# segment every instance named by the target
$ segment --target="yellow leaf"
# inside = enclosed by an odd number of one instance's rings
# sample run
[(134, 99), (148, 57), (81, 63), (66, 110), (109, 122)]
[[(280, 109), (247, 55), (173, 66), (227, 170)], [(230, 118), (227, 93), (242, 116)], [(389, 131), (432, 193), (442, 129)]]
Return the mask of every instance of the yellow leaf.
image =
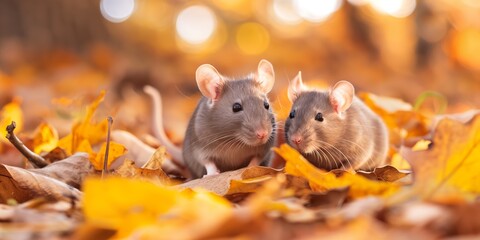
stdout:
[(15, 131), (16, 133), (20, 132), (23, 128), (23, 114), (20, 104), (21, 106), (21, 100), (17, 98), (15, 98), (9, 103), (3, 106), (3, 107), (0, 111), (0, 142), (5, 142), (5, 143), (9, 142), (5, 137), (7, 133), (6, 128), (7, 126), (11, 124), (12, 120), (16, 122), (16, 127)]
[[(114, 142), (110, 142), (108, 158), (107, 164), (107, 168), (119, 157), (125, 154), (126, 152), (126, 148), (122, 145), (118, 143)], [(92, 164), (95, 168), (97, 170), (102, 170), (103, 168), (106, 149), (107, 144), (105, 142), (100, 149), (97, 154), (91, 154), (90, 160)]]
[(160, 187), (151, 183), (124, 179), (120, 178), (109, 178), (102, 180), (94, 178), (89, 178), (84, 183), (84, 197), (83, 201), (86, 220), (94, 223), (100, 227), (119, 229), (125, 226), (130, 226), (129, 228), (134, 228), (146, 224), (151, 224), (155, 222), (157, 217), (165, 213), (169, 210), (180, 200), (181, 196), (179, 192), (169, 189)]
[(68, 155), (72, 155), (73, 149), (73, 144), (72, 135), (71, 133), (67, 135), (59, 140), (58, 145), (58, 147), (62, 148)]
[(193, 232), (197, 238), (214, 230), (232, 216), (232, 206), (227, 200), (206, 191), (181, 191), (138, 180), (110, 177), (104, 180), (93, 178), (87, 179), (84, 184), (84, 199), (83, 203), (85, 216), (87, 223), (103, 228), (118, 230), (116, 237), (123, 238), (133, 234), (140, 239), (173, 236), (178, 239), (191, 239)]
[[(92, 156), (93, 153), (94, 155), (94, 152), (91, 145), (90, 146), (90, 142), (85, 139), (81, 141), (76, 150), (76, 152), (85, 152)], [(104, 151), (105, 153), (105, 150)]]
[(105, 139), (107, 134), (108, 125), (108, 121), (105, 119), (98, 123), (87, 123), (80, 125), (76, 129), (73, 133), (76, 137), (77, 141), (81, 139), (81, 140), (86, 139), (93, 145), (99, 143)]
[(102, 142), (106, 138), (108, 125), (108, 121), (105, 119), (98, 123), (93, 122), (93, 118), (94, 114), (99, 105), (104, 99), (105, 95), (105, 91), (102, 91), (98, 97), (88, 106), (86, 108), (86, 113), (83, 119), (78, 123), (74, 124), (71, 134), (68, 135), (59, 140), (59, 147), (65, 150), (66, 153), (70, 155), (76, 152), (83, 151), (79, 148), (82, 146), (84, 140), (87, 140), (91, 146), (98, 143)]
[(227, 195), (229, 195), (237, 193), (244, 193), (255, 192), (266, 182), (272, 179), (275, 176), (266, 175), (264, 176), (256, 177), (243, 180), (231, 180), (229, 189), (227, 193)]
[(362, 176), (346, 172), (337, 177), (333, 172), (326, 172), (317, 168), (306, 160), (301, 154), (287, 144), (283, 144), (278, 148), (274, 148), (274, 151), (278, 153), (286, 162), (285, 169), (285, 173), (305, 178), (309, 181), (312, 188), (317, 191), (324, 192), (333, 189), (348, 187), (350, 188), (349, 195), (352, 198), (357, 198), (369, 195), (389, 196), (394, 193), (399, 189), (399, 185), (395, 183), (374, 181), (368, 179)]
[(86, 115), (83, 121), (81, 122), (84, 124), (89, 124), (92, 120), (94, 114), (100, 103), (103, 102), (106, 93), (103, 89), (103, 91), (101, 91), (98, 97), (88, 106), (87, 105), (87, 110)]
[(49, 152), (56, 148), (59, 140), (57, 130), (50, 125), (46, 123), (41, 123), (36, 129), (34, 132), (33, 141), (33, 146), (34, 152), (38, 154), (42, 152)]
[(409, 163), (398, 153), (394, 153), (392, 157), (390, 163), (390, 165), (396, 168), (396, 169), (403, 170), (407, 170), (411, 169), (411, 167)]
[(448, 198), (452, 196), (457, 196), (462, 192), (467, 199), (471, 193), (480, 193), (480, 161), (480, 113), (471, 120), (465, 124), (457, 121), (446, 118), (440, 121), (434, 132), (432, 148), (421, 151), (416, 151), (408, 149), (404, 149), (400, 152), (411, 164), (414, 176), (414, 190), (418, 191), (421, 197), (427, 199), (437, 199)]
[(390, 142), (396, 145), (400, 145), (403, 139), (407, 138), (423, 136), (428, 133), (428, 126), (429, 122), (426, 116), (417, 111), (413, 111), (411, 106), (401, 100), (383, 97), (379, 97), (369, 93), (362, 93), (358, 95), (365, 103), (370, 108), (382, 118), (389, 130)]
[(427, 150), (429, 145), (430, 145), (431, 141), (427, 140), (421, 140), (417, 142), (412, 148), (413, 151)]

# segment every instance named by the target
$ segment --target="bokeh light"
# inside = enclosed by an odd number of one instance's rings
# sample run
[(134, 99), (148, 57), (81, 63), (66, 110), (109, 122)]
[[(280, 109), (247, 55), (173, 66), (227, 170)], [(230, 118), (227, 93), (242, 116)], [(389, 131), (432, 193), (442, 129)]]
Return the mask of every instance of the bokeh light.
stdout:
[(471, 28), (469, 29), (462, 30), (455, 34), (452, 40), (453, 51), (458, 61), (464, 66), (470, 69), (480, 71), (480, 30)]
[(272, 5), (273, 12), (276, 19), (277, 19), (283, 23), (290, 25), (294, 25), (298, 24), (302, 22), (302, 18), (299, 15), (295, 10), (293, 6), (294, 6), (292, 0), (273, 0)]
[(267, 30), (261, 25), (253, 22), (248, 22), (250, 23), (245, 23), (241, 25), (237, 29), (236, 34), (236, 38), (237, 44), (242, 52), (246, 54), (251, 55), (260, 54), (268, 48), (270, 41), (270, 36)]
[(470, 7), (476, 8), (480, 8), (480, 1), (478, 0), (463, 0), (462, 2), (466, 5)]
[(416, 0), (371, 0), (371, 6), (376, 10), (382, 13), (399, 18), (403, 18), (408, 16), (414, 12), (416, 5)]
[(205, 42), (211, 37), (215, 30), (217, 25), (217, 21), (215, 15), (208, 7), (200, 5), (195, 5), (187, 8), (183, 10), (178, 14), (176, 22), (176, 30), (180, 38), (186, 42), (190, 44), (196, 45), (201, 44)]
[(365, 5), (369, 3), (369, 0), (346, 0), (350, 3), (354, 5), (359, 6)]
[(336, 11), (338, 10), (342, 3), (342, 0), (295, 0), (294, 5), (300, 16), (306, 20), (312, 22), (320, 22), (325, 21), (329, 17)]
[(135, 0), (101, 0), (100, 3), (100, 7), (101, 13), (105, 19), (106, 19), (111, 22), (118, 23), (122, 22), (126, 20), (131, 16), (135, 9)]

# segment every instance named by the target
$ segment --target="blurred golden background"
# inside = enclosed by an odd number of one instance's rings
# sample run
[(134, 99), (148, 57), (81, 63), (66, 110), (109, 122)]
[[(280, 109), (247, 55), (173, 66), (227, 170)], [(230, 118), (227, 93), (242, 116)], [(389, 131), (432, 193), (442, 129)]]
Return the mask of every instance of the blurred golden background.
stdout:
[[(21, 98), (27, 126), (36, 126), (43, 118), (55, 122), (59, 116), (69, 120), (76, 114), (71, 110), (79, 98), (96, 96), (102, 88), (108, 90), (104, 116), (113, 114), (116, 119), (116, 127), (149, 132), (150, 110), (149, 101), (141, 91), (141, 85), (150, 84), (158, 88), (164, 97), (167, 128), (182, 134), (199, 95), (194, 79), (195, 70), (200, 64), (210, 63), (226, 76), (241, 76), (255, 70), (259, 60), (263, 58), (272, 62), (276, 71), (276, 83), (271, 99), (282, 120), (290, 107), (285, 95), (288, 82), (300, 69), (306, 84), (326, 87), (342, 79), (350, 80), (358, 90), (401, 99), (413, 104), (423, 92), (432, 91), (440, 93), (448, 102), (447, 112), (456, 112), (479, 107), (480, 101), (480, 0), (268, 0), (167, 1), (161, 0), (89, 0), (77, 1), (45, 0), (40, 3), (33, 0), (0, 0), (0, 107), (17, 97)], [(434, 99), (424, 105), (434, 112), (439, 108), (438, 101)]]

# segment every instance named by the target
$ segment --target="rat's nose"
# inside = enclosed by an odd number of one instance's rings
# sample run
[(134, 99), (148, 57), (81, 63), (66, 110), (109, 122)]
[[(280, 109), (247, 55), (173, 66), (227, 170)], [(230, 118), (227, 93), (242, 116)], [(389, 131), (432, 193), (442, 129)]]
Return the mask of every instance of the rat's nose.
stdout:
[(297, 145), (299, 145), (302, 141), (302, 140), (301, 136), (295, 135), (293, 135), (291, 139), (293, 140), (291, 141)]
[(268, 136), (266, 135), (268, 134), (266, 130), (257, 130), (256, 132), (256, 136), (257, 138), (262, 140), (263, 139)]

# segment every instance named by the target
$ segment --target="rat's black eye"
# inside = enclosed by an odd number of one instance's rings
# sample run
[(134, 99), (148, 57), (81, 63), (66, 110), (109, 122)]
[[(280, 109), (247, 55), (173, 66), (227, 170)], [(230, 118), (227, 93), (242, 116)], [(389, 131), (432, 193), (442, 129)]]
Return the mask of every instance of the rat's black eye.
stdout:
[(264, 104), (265, 109), (267, 109), (268, 111), (269, 107), (269, 103), (265, 101)]
[(243, 110), (243, 108), (241, 104), (239, 103), (234, 103), (232, 107), (233, 112), (235, 113)]
[(315, 117), (315, 120), (318, 121), (323, 122), (324, 119), (322, 113), (317, 113)]
[(295, 117), (296, 110), (292, 110), (289, 115), (289, 118), (292, 119)]

